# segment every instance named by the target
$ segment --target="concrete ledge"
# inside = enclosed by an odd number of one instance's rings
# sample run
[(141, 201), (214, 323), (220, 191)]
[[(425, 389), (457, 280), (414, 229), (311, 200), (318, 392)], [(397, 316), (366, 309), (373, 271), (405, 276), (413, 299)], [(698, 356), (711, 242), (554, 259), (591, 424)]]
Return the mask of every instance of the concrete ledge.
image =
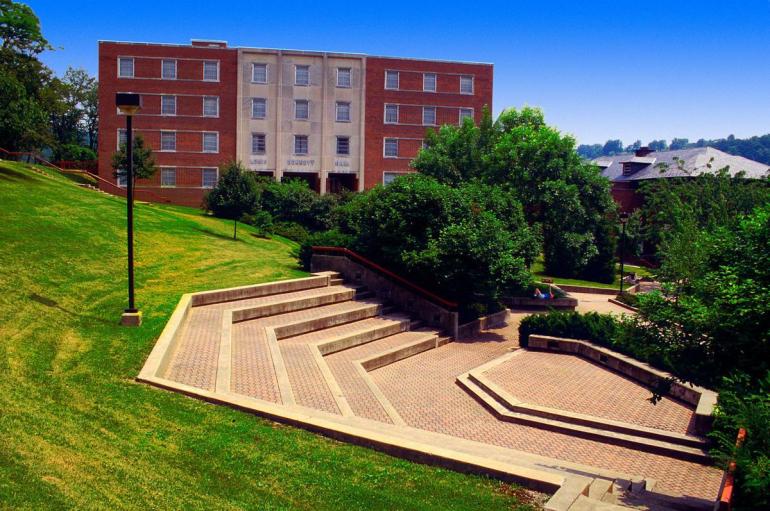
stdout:
[(184, 294), (177, 305), (156, 342), (154, 347), (140, 372), (139, 377), (147, 377), (161, 375), (165, 374), (175, 351), (176, 351), (178, 338), (178, 332), (188, 315), (192, 301), (193, 294)]
[(368, 358), (359, 361), (365, 370), (370, 371), (386, 366), (412, 356), (437, 347), (439, 338), (438, 334), (434, 332), (426, 332), (425, 337), (374, 355)]
[(618, 291), (612, 288), (606, 288), (586, 286), (573, 285), (563, 284), (558, 284), (558, 287), (564, 291), (568, 292), (591, 293), (596, 294), (617, 295)]
[(405, 331), (409, 330), (410, 320), (406, 317), (399, 319), (393, 319), (391, 324), (383, 325), (379, 327), (363, 329), (349, 334), (335, 337), (316, 343), (316, 347), (323, 356), (327, 355), (396, 334)]
[(614, 298), (608, 298), (608, 302), (613, 303), (613, 304), (624, 308), (633, 312), (638, 312), (638, 308), (634, 307)]
[(365, 319), (373, 317), (378, 315), (382, 309), (382, 304), (372, 303), (362, 303), (358, 308), (346, 311), (336, 312), (326, 314), (314, 318), (287, 323), (275, 326), (275, 332), (278, 339), (282, 339), (314, 331)]
[(552, 351), (575, 354), (616, 371), (637, 381), (653, 389), (661, 381), (671, 379), (672, 383), (668, 394), (696, 407), (695, 414), (695, 429), (698, 434), (704, 434), (708, 432), (713, 420), (713, 411), (718, 395), (709, 389), (679, 382), (675, 380), (673, 375), (627, 356), (584, 340), (570, 339), (533, 334), (529, 336), (528, 349)]
[(504, 309), (504, 310), (482, 317), (468, 323), (461, 325), (457, 328), (457, 339), (466, 339), (474, 336), (484, 330), (492, 328), (506, 324), (510, 316), (510, 309)]
[(352, 300), (355, 295), (355, 290), (343, 290), (321, 295), (303, 298), (290, 298), (255, 306), (233, 309), (233, 322), (239, 322), (262, 317), (276, 315), (345, 301)]
[(193, 294), (192, 306), (194, 307), (211, 304), (259, 297), (304, 290), (319, 287), (324, 287), (329, 285), (330, 275), (326, 273), (320, 275), (320, 273), (310, 277), (272, 282), (261, 284), (229, 288), (202, 292)]

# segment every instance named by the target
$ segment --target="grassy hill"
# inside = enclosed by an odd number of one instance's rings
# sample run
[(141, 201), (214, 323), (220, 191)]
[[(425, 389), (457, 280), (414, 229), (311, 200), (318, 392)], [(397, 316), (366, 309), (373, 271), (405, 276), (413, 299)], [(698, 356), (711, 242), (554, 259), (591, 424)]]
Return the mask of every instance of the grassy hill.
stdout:
[(144, 313), (144, 325), (136, 330), (116, 325), (126, 301), (124, 200), (77, 187), (70, 180), (52, 172), (42, 177), (26, 165), (0, 161), (0, 466), (0, 509), (441, 509), (510, 509), (518, 504), (510, 488), (495, 481), (411, 463), (140, 384), (133, 381), (182, 293), (299, 276), (290, 241), (255, 238), (248, 228), (240, 229), (239, 241), (231, 240), (232, 224), (210, 218), (191, 208), (139, 204), (136, 209), (137, 303)]

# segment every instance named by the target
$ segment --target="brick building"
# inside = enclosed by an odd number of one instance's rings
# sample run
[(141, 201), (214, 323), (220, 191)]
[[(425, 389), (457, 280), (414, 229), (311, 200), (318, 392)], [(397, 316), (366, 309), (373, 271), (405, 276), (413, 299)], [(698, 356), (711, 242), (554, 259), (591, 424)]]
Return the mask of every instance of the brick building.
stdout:
[(135, 92), (142, 95), (142, 110), (135, 116), (134, 129), (154, 152), (159, 172), (151, 179), (137, 182), (137, 192), (150, 199), (162, 197), (176, 203), (198, 206), (207, 190), (217, 182), (219, 166), (235, 159), (256, 173), (277, 179), (302, 178), (320, 193), (369, 188), (410, 170), (409, 163), (421, 148), (426, 130), (445, 124), (459, 124), (467, 116), (479, 121), (484, 105), (491, 107), (493, 65), (381, 57), (353, 54), (250, 48), (230, 48), (222, 41), (192, 41), (191, 45), (108, 42), (99, 42), (99, 76), (100, 88), (99, 175), (119, 185), (113, 175), (110, 158), (125, 136), (125, 120), (113, 105), (116, 92)]

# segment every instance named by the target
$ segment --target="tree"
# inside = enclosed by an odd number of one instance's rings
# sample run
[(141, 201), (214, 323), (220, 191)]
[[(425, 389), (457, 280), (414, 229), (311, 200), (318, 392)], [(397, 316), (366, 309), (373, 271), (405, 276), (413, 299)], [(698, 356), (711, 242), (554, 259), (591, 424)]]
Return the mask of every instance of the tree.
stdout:
[(660, 139), (662, 140), (655, 140), (651, 141), (648, 145), (648, 147), (654, 151), (665, 151), (668, 149), (668, 145), (665, 139)]
[(622, 141), (618, 139), (613, 140), (609, 140), (604, 144), (602, 152), (603, 155), (614, 155), (623, 153), (624, 149)]
[[(133, 150), (132, 157), (133, 163), (134, 187), (138, 179), (151, 179), (157, 171), (152, 151), (149, 147), (145, 147), (144, 140), (140, 134), (133, 137)], [(111, 163), (112, 167), (115, 170), (114, 177), (120, 177), (126, 176), (128, 161), (126, 147), (126, 143), (120, 145), (119, 150), (113, 154)]]
[(34, 97), (30, 96), (24, 87), (13, 74), (9, 73), (4, 69), (0, 68), (0, 108), (0, 147), (11, 150), (24, 149), (37, 146), (44, 140), (43, 135), (47, 129), (45, 112)]
[(51, 124), (54, 137), (57, 143), (55, 148), (56, 157), (61, 158), (61, 146), (69, 144), (84, 144), (91, 148), (95, 148), (95, 140), (97, 125), (97, 110), (96, 99), (98, 95), (96, 79), (87, 74), (86, 70), (69, 67), (65, 73), (62, 80), (55, 80), (51, 85), (56, 88), (60, 100), (56, 109), (51, 112)]
[(2, 51), (30, 57), (35, 56), (51, 48), (47, 40), (43, 37), (39, 21), (37, 17), (29, 6), (9, 0), (0, 0), (0, 39), (2, 43)]
[(630, 152), (628, 153), (634, 152), (642, 147), (642, 143), (641, 140), (637, 140), (632, 144), (630, 145), (625, 148), (625, 152)]
[(603, 155), (603, 144), (594, 144), (590, 145), (582, 144), (577, 147), (577, 153), (584, 158), (588, 160), (592, 160), (599, 157)]
[(669, 150), (678, 150), (687, 148), (689, 145), (689, 139), (685, 138), (673, 138), (669, 147)]
[(246, 214), (256, 211), (258, 204), (258, 199), (256, 185), (252, 174), (245, 170), (240, 163), (231, 162), (222, 169), (221, 176), (217, 184), (207, 195), (204, 202), (207, 209), (213, 212), (215, 216), (234, 220), (233, 240), (237, 239), (237, 222)]

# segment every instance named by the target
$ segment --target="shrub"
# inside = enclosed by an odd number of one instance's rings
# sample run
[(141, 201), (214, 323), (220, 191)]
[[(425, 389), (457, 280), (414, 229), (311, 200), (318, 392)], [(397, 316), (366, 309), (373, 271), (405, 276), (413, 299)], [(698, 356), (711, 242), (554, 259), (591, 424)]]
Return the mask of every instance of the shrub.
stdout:
[(616, 299), (621, 302), (632, 307), (639, 308), (639, 299), (637, 295), (632, 293), (626, 292), (624, 291), (623, 293), (618, 295)]
[[(736, 491), (734, 503), (736, 510), (763, 509), (770, 509), (770, 371), (758, 385), (752, 385), (750, 378), (744, 374), (723, 380), (723, 387), (720, 392), (715, 417), (714, 429), (710, 435), (718, 444), (712, 453), (725, 469), (731, 460), (736, 461)], [(735, 446), (738, 428), (746, 429), (746, 439), (740, 447)]]
[(246, 171), (241, 164), (233, 162), (228, 164), (222, 169), (221, 176), (216, 185), (206, 196), (204, 200), (204, 207), (213, 212), (215, 216), (234, 220), (234, 231), (233, 238), (236, 239), (237, 221), (247, 214), (252, 214), (257, 208), (258, 197), (255, 182), (251, 173)]
[(297, 223), (307, 227), (313, 223), (311, 212), (313, 205), (318, 196), (308, 185), (304, 180), (291, 179), (284, 182), (277, 182), (273, 180), (262, 180), (257, 184), (261, 191), (261, 209), (270, 213), (277, 222), (288, 222)]
[(312, 254), (312, 246), (325, 246), (348, 247), (352, 246), (354, 240), (351, 236), (340, 232), (336, 230), (331, 230), (312, 234), (302, 244), (299, 251), (299, 257), (301, 265), (306, 271), (310, 271), (310, 265)]
[(621, 327), (619, 322), (610, 314), (601, 314), (592, 312), (585, 314), (574, 312), (553, 311), (546, 314), (535, 314), (528, 316), (521, 321), (519, 328), (520, 346), (527, 347), (530, 334), (536, 334), (577, 339), (588, 340), (604, 346), (612, 347), (616, 345), (615, 339)]
[(278, 222), (273, 225), (272, 230), (273, 233), (284, 237), (300, 244), (305, 243), (309, 235), (308, 231), (301, 225), (295, 222)]
[(272, 216), (268, 213), (262, 210), (258, 210), (253, 213), (244, 214), (241, 219), (241, 222), (255, 227), (259, 234), (264, 236), (271, 231), (273, 224)]

